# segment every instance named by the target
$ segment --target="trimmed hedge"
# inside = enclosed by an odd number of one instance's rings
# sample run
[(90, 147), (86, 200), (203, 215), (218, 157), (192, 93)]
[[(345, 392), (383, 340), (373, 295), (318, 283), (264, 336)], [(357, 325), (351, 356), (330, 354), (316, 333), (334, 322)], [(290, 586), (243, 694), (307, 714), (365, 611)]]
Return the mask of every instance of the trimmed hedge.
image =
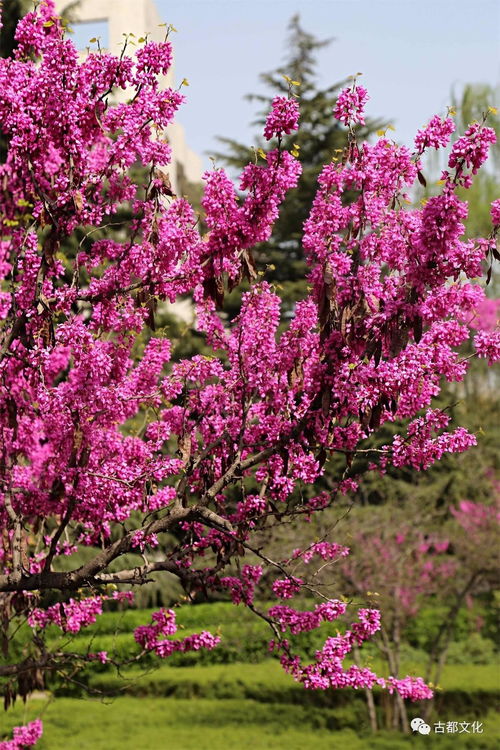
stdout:
[[(173, 667), (185, 667), (242, 663), (257, 664), (269, 659), (268, 644), (272, 634), (267, 624), (244, 607), (238, 607), (226, 602), (214, 603), (180, 607), (177, 612), (178, 631), (175, 637), (182, 637), (206, 629), (221, 636), (221, 642), (217, 648), (211, 651), (203, 650), (185, 653), (176, 652), (169, 657), (168, 664)], [(88, 652), (107, 651), (111, 659), (123, 663), (133, 658), (140, 651), (133, 637), (134, 628), (149, 623), (154, 610), (130, 610), (106, 612), (98, 618), (96, 623), (74, 637), (62, 636), (57, 628), (48, 629), (49, 647), (62, 647), (83, 654)], [(491, 642), (476, 635), (463, 642), (451, 644), (451, 662), (460, 662), (460, 672), (464, 672), (470, 664), (490, 663), (495, 660), (486, 656), (494, 654)], [(294, 637), (294, 650), (303, 657), (310, 658), (323, 644), (326, 637), (336, 634), (339, 623), (323, 623), (319, 629)], [(403, 644), (401, 658), (411, 673), (420, 674), (426, 661), (425, 651)], [(380, 661), (376, 645), (367, 642), (361, 650), (363, 664), (369, 666)], [(144, 659), (143, 664), (149, 668), (163, 665), (159, 658), (152, 654)], [(94, 663), (93, 671), (105, 672), (110, 670), (110, 666)], [(428, 613), (423, 616), (423, 622), (427, 621)], [(379, 665), (379, 672), (385, 668)]]
[[(233, 664), (222, 666), (198, 666), (194, 668), (177, 668), (166, 665), (150, 673), (134, 669), (124, 673), (120, 676), (110, 673), (92, 674), (89, 680), (91, 690), (107, 695), (125, 694), (136, 697), (153, 696), (157, 697), (185, 699), (201, 698), (234, 699), (249, 699), (267, 703), (282, 703), (329, 707), (340, 706), (348, 704), (358, 705), (363, 717), (366, 711), (363, 692), (349, 690), (308, 691), (291, 679), (276, 661), (269, 661), (256, 665)], [(445, 669), (441, 689), (436, 695), (436, 714), (440, 716), (481, 716), (490, 708), (494, 709), (500, 698), (500, 687), (496, 665), (461, 667), (454, 665)], [(375, 663), (374, 668), (383, 674), (383, 665)], [(406, 670), (404, 663), (400, 674), (406, 674)], [(375, 688), (374, 695), (379, 696), (381, 692)]]

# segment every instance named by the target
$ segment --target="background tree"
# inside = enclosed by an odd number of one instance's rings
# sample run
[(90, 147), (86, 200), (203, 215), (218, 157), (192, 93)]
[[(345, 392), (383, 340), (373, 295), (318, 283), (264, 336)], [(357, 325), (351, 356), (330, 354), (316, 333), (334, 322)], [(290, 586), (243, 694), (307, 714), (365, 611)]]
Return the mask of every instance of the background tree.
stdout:
[(2, 16), (2, 27), (0, 30), (0, 56), (4, 58), (11, 56), (16, 47), (15, 32), (19, 21), (29, 9), (29, 0), (8, 0), (7, 4), (3, 1), (0, 5)]
[[(495, 587), (495, 572), (498, 568), (499, 500), (496, 496), (491, 504), (462, 501), (456, 509), (452, 508), (445, 523), (436, 515), (432, 516), (420, 506), (402, 509), (387, 505), (358, 514), (349, 538), (352, 553), (331, 571), (340, 577), (346, 595), (379, 606), (382, 613), (382, 627), (375, 641), (390, 674), (399, 675), (401, 656), (408, 642), (409, 630), (422, 606), (434, 601), (440, 604), (440, 617), (435, 621), (433, 633), (429, 632), (428, 662), (426, 679), (434, 685), (439, 685), (449, 645), (454, 633), (459, 612), (465, 601), (471, 604), (486, 593), (491, 594)], [(386, 725), (408, 731), (408, 721), (404, 703), (397, 694), (384, 702)], [(433, 706), (425, 709), (427, 717)]]

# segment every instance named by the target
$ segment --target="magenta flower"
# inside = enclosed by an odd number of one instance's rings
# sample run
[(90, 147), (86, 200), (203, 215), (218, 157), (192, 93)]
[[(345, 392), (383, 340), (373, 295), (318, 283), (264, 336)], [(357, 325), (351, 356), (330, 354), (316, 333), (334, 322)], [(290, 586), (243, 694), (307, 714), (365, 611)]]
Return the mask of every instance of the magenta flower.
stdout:
[(451, 135), (455, 130), (455, 125), (451, 117), (442, 119), (436, 114), (430, 121), (426, 127), (418, 131), (415, 140), (415, 147), (420, 154), (427, 148), (432, 147), (436, 149), (444, 147), (449, 143)]
[(299, 114), (299, 106), (298, 101), (294, 98), (290, 98), (278, 96), (272, 100), (272, 108), (267, 117), (264, 132), (265, 139), (269, 140), (275, 137), (280, 137), (284, 134), (289, 134), (298, 128)]
[(345, 125), (365, 124), (364, 113), (364, 107), (369, 98), (367, 90), (362, 86), (354, 84), (354, 86), (343, 89), (339, 95), (334, 111), (334, 116)]
[(492, 222), (494, 226), (500, 226), (500, 199), (496, 199), (498, 200), (493, 201), (491, 205), (491, 210), (490, 208), (491, 214)]

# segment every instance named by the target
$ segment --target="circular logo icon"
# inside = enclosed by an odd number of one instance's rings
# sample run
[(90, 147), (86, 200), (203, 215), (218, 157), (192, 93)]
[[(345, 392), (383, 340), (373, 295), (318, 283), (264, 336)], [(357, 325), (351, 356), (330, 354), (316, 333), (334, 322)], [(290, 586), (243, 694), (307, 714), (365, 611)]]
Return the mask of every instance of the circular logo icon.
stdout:
[(414, 732), (418, 731), (420, 734), (427, 735), (431, 732), (431, 728), (424, 720), (419, 717), (415, 717), (410, 724), (411, 727)]

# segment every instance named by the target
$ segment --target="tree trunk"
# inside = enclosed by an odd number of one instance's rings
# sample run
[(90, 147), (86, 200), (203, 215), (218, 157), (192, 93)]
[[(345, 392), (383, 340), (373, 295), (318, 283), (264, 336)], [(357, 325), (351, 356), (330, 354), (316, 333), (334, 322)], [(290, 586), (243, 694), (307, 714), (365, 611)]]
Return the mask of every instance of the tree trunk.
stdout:
[[(368, 714), (371, 728), (373, 732), (377, 732), (378, 728), (375, 704), (372, 689), (365, 688), (365, 693), (367, 704)], [(354, 659), (357, 666), (361, 666), (360, 663), (360, 654), (358, 646), (354, 644), (353, 651)]]
[[(392, 648), (386, 633), (383, 629), (382, 631), (383, 647), (383, 652), (385, 653), (390, 672), (397, 679), (399, 671), (399, 650), (400, 646), (399, 625), (397, 619), (393, 629), (393, 638), (394, 646)], [(409, 725), (406, 707), (403, 699), (399, 693), (395, 691), (392, 697), (392, 721), (389, 725), (395, 730), (401, 729), (404, 733), (409, 733)]]
[[(436, 685), (439, 683), (446, 660), (447, 651), (450, 643), (453, 631), (453, 626), (455, 622), (462, 604), (468, 592), (473, 586), (480, 574), (476, 570), (468, 580), (460, 592), (458, 592), (455, 602), (449, 611), (447, 616), (442, 622), (432, 646), (427, 667), (425, 681), (432, 682)], [(424, 720), (428, 721), (434, 707), (435, 698), (430, 699), (432, 700), (427, 701), (423, 713)]]

